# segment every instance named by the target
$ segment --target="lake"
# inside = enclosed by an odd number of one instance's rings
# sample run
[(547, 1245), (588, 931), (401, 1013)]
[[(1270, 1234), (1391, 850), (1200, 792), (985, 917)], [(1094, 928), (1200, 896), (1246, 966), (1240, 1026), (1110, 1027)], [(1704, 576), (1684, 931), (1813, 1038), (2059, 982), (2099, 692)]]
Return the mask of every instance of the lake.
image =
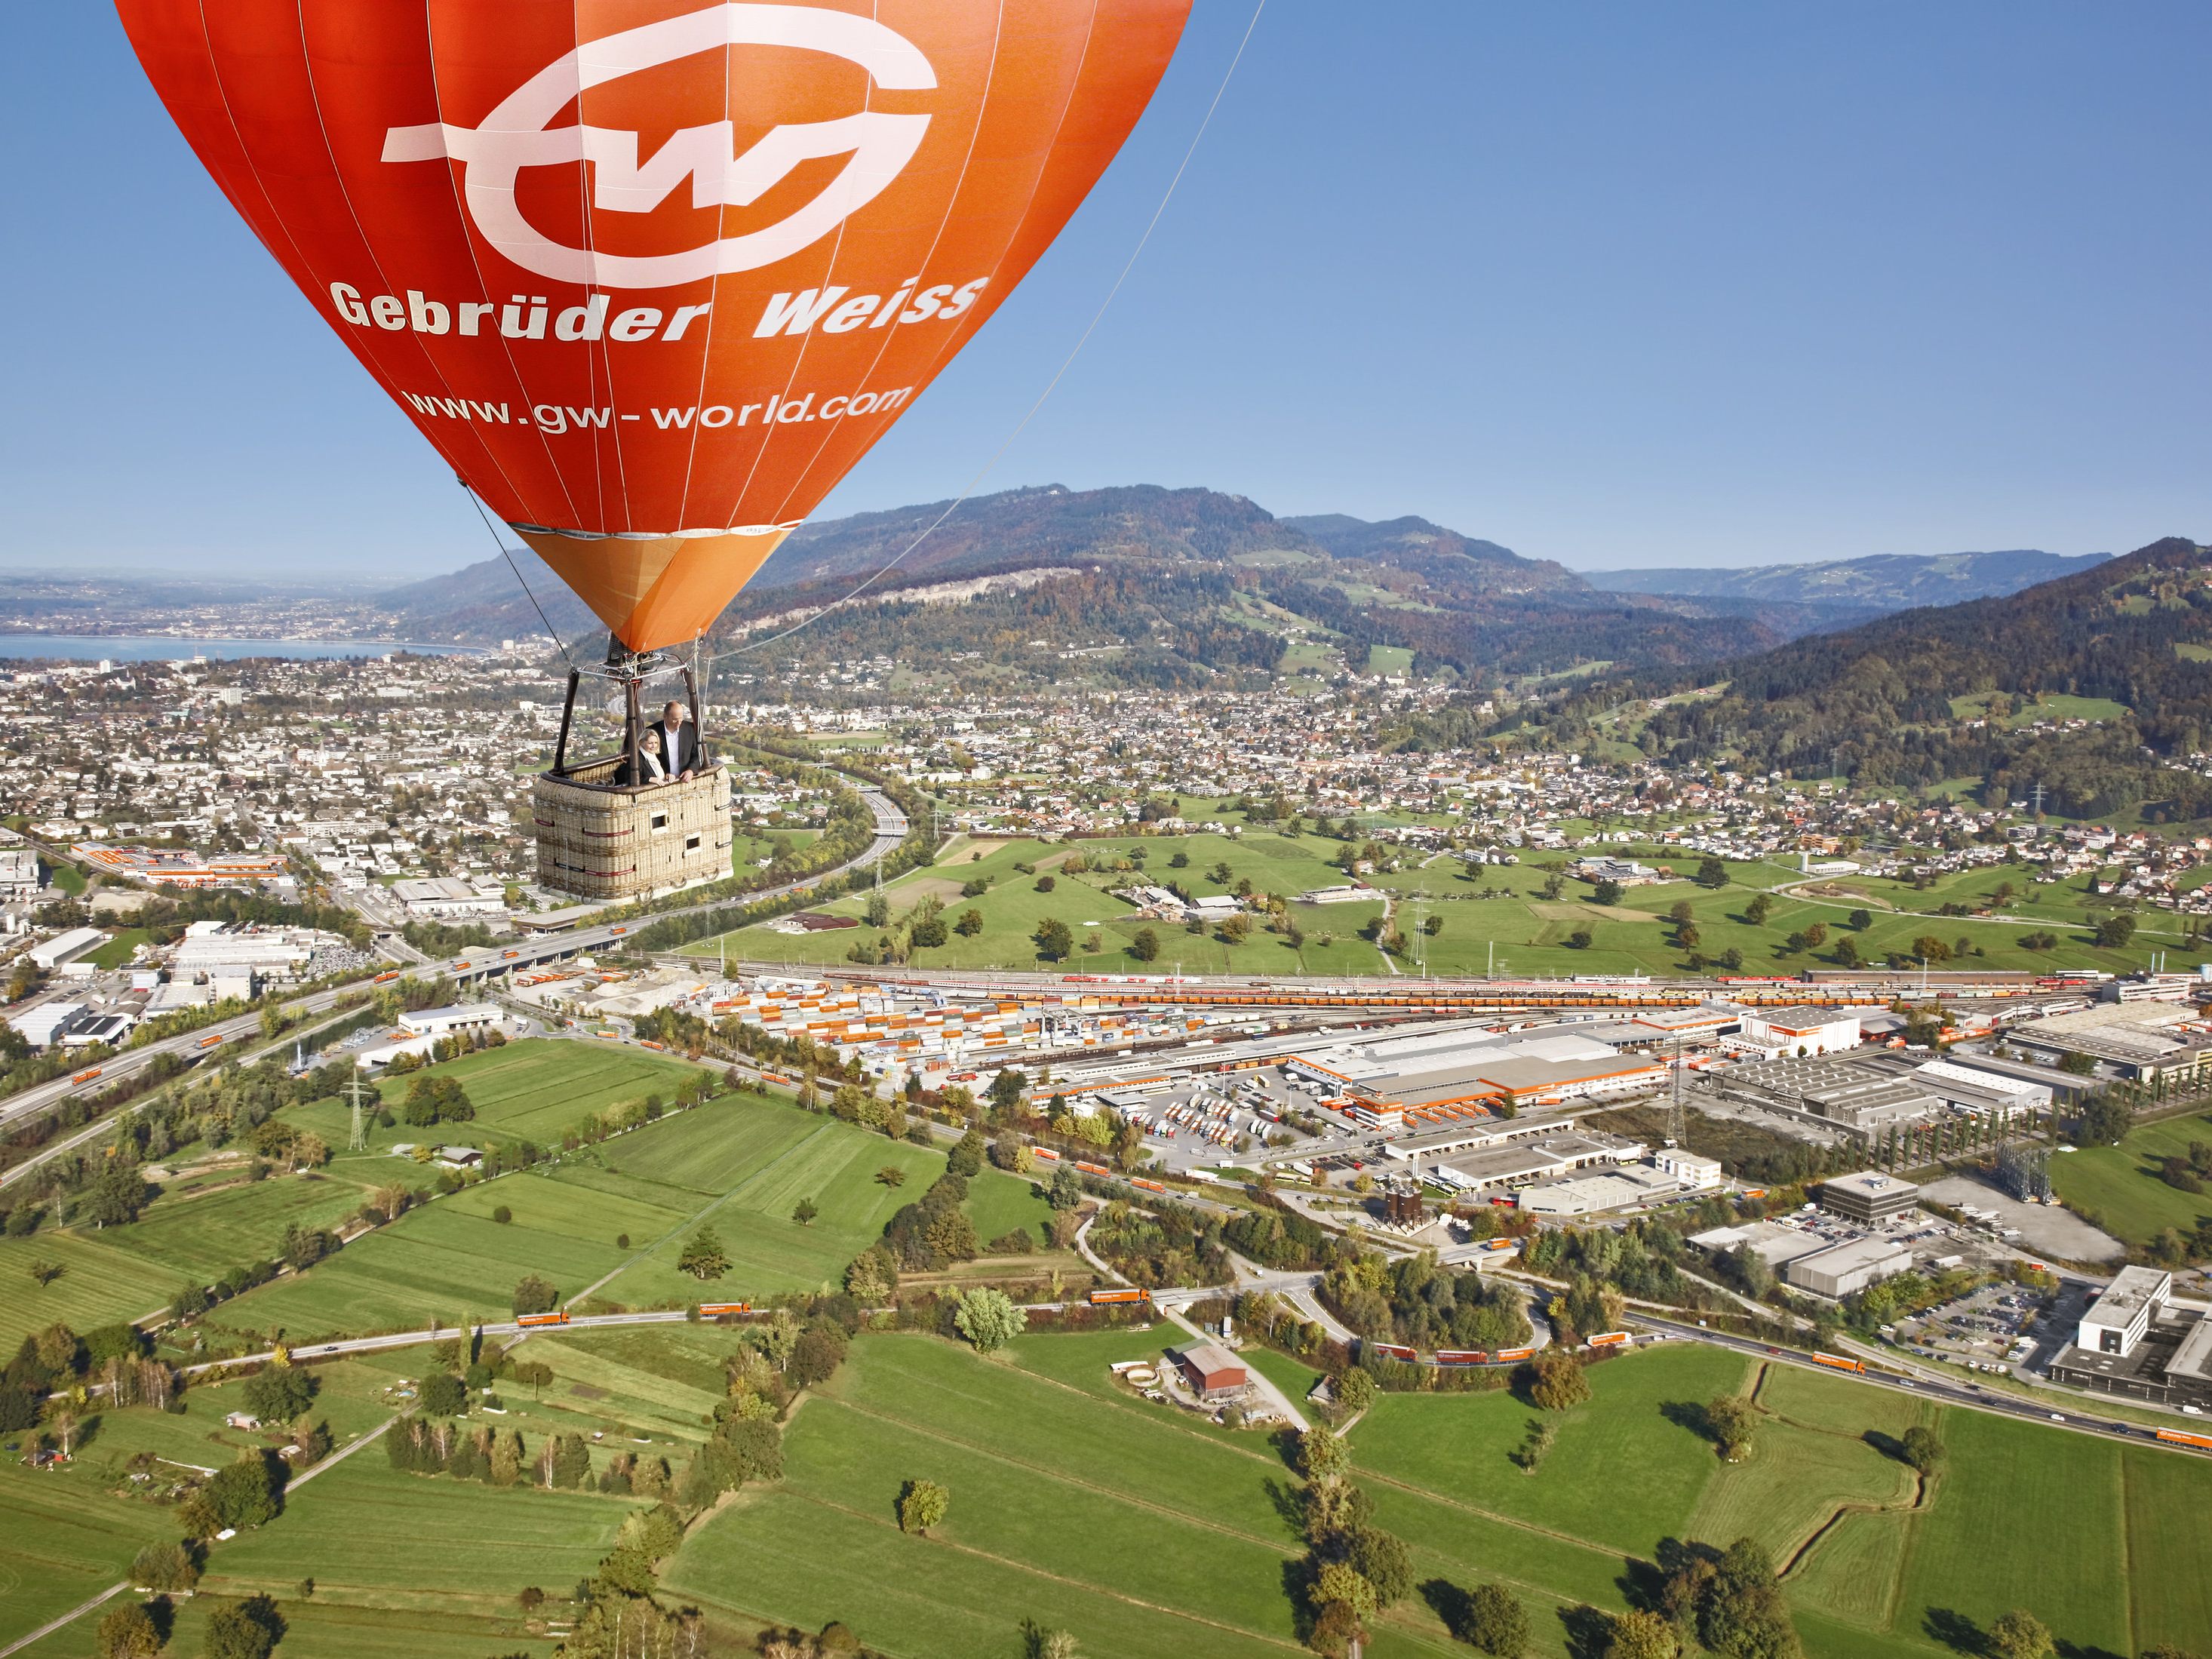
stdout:
[(433, 655), (471, 654), (471, 647), (404, 641), (349, 639), (291, 640), (216, 638), (187, 639), (163, 636), (89, 636), (0, 632), (0, 660), (47, 659), (132, 662), (189, 660), (196, 656), (223, 660), (257, 657), (306, 659), (382, 657), (399, 651)]

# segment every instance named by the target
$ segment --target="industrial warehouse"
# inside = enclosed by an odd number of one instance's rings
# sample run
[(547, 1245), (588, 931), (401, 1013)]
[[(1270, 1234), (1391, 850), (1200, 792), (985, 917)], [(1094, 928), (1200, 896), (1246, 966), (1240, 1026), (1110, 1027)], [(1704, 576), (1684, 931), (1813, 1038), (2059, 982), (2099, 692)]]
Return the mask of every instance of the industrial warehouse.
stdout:
[(1454, 1022), (1410, 1034), (1349, 1042), (1303, 1050), (1285, 1065), (1287, 1073), (1338, 1089), (1354, 1102), (1360, 1121), (1387, 1131), (1464, 1115), (1470, 1108), (1550, 1106), (1657, 1086), (1668, 1074), (1663, 1060), (1626, 1055), (1619, 1048), (1559, 1026), (1528, 1033), (1498, 1032), (1472, 1022)]

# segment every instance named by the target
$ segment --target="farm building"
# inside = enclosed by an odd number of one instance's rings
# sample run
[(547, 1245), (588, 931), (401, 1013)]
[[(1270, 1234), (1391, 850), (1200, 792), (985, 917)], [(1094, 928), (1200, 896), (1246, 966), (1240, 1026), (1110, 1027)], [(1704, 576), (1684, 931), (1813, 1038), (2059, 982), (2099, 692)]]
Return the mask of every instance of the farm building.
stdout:
[(1249, 1384), (1249, 1371), (1229, 1352), (1209, 1341), (1168, 1351), (1180, 1374), (1202, 1401), (1223, 1398), (1239, 1393)]

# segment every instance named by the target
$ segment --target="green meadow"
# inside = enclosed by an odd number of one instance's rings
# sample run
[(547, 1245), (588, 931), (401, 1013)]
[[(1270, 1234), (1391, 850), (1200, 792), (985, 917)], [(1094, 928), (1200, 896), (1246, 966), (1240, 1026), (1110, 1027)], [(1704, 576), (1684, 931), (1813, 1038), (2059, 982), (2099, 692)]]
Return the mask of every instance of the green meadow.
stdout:
[[(532, 1039), (465, 1055), (435, 1068), (462, 1085), (477, 1115), (470, 1121), (425, 1130), (406, 1125), (401, 1109), (410, 1081), (407, 1075), (381, 1079), (375, 1088), (396, 1121), (390, 1128), (365, 1126), (369, 1155), (386, 1154), (393, 1145), (434, 1139), (488, 1148), (531, 1141), (542, 1147), (555, 1146), (588, 1116), (607, 1115), (641, 1103), (653, 1093), (667, 1102), (697, 1068), (641, 1048), (569, 1039)], [(351, 1109), (345, 1102), (334, 1098), (291, 1109), (287, 1116), (296, 1127), (320, 1134), (335, 1152), (349, 1144)]]
[[(2127, 1654), (2160, 1639), (2202, 1649), (2212, 1637), (2204, 1577), (2212, 1470), (2198, 1461), (1901, 1400), (1851, 1382), (1749, 1364), (1740, 1358), (1685, 1344), (1612, 1362), (1595, 1370), (1595, 1401), (1559, 1417), (1556, 1446), (1534, 1477), (1507, 1462), (1532, 1413), (1509, 1394), (1385, 1396), (1352, 1433), (1355, 1470), (1382, 1521), (1413, 1547), (1417, 1580), (1458, 1588), (1502, 1581), (1528, 1606), (1538, 1653), (1565, 1656), (1576, 1608), (1620, 1609), (1638, 1570), (1671, 1540), (1725, 1544), (1747, 1533), (1772, 1549), (1810, 1655), (1950, 1655), (2013, 1606), (2034, 1611), (2074, 1652)], [(1015, 1654), (1021, 1617), (1072, 1628), (1089, 1651), (1291, 1652), (1297, 1640), (1281, 1575), (1299, 1546), (1277, 1502), (1291, 1479), (1277, 1451), (1257, 1434), (1230, 1435), (1140, 1401), (1108, 1381), (1109, 1361), (1157, 1354), (1158, 1333), (1024, 1338), (997, 1364), (928, 1338), (864, 1337), (841, 1375), (790, 1425), (784, 1483), (744, 1497), (695, 1528), (669, 1574), (672, 1589), (732, 1612), (816, 1626), (834, 1616), (904, 1655)], [(1765, 1413), (1753, 1455), (1729, 1467), (1686, 1424), (1685, 1407), (1749, 1387)], [(1376, 1620), (1371, 1653), (1395, 1656), (1462, 1652), (1420, 1595)], [(1925, 1413), (1952, 1449), (1949, 1467), (1926, 1486), (1867, 1437), (1898, 1435)], [(928, 1539), (898, 1532), (892, 1502), (906, 1478), (938, 1480), (953, 1494), (948, 1522)]]
[[(1812, 1659), (1935, 1658), (1977, 1650), (2000, 1614), (2023, 1607), (2051, 1626), (2064, 1654), (2130, 1656), (2157, 1643), (2212, 1648), (2212, 1468), (2202, 1460), (1960, 1410), (1686, 1343), (1626, 1356), (1593, 1369), (1594, 1400), (1553, 1418), (1555, 1445), (1533, 1476), (1508, 1462), (1533, 1413), (1509, 1393), (1383, 1396), (1351, 1433), (1354, 1478), (1412, 1552), (1419, 1591), (1373, 1621), (1376, 1659), (1460, 1654), (1436, 1608), (1480, 1583), (1504, 1583), (1528, 1609), (1536, 1655), (1568, 1656), (1590, 1609), (1619, 1611), (1667, 1547), (1757, 1536), (1770, 1548)], [(1073, 1630), (1089, 1655), (1183, 1650), (1247, 1659), (1300, 1652), (1285, 1574), (1304, 1549), (1289, 1510), (1296, 1483), (1276, 1443), (1148, 1403), (1110, 1378), (1111, 1361), (1158, 1358), (1165, 1328), (1020, 1338), (994, 1361), (932, 1336), (863, 1334), (836, 1377), (809, 1395), (785, 1427), (786, 1478), (739, 1492), (697, 1520), (662, 1576), (670, 1601), (699, 1606), (723, 1629), (844, 1620), (869, 1644), (906, 1659), (1017, 1659), (1023, 1619)], [(216, 1546), (201, 1596), (179, 1612), (177, 1652), (193, 1652), (211, 1600), (265, 1592), (281, 1604), (295, 1650), (366, 1659), (423, 1651), (545, 1652), (517, 1622), (515, 1593), (533, 1583), (558, 1595), (591, 1571), (635, 1500), (399, 1475), (373, 1445), (298, 1491), (270, 1526)], [(220, 1425), (241, 1384), (192, 1392), (185, 1415), (113, 1413), (64, 1474), (0, 1468), (0, 1644), (112, 1583), (140, 1543), (172, 1534), (165, 1510), (118, 1493), (133, 1454), (214, 1468), (252, 1438)], [(529, 1440), (574, 1429), (598, 1449), (650, 1445), (676, 1465), (703, 1434), (739, 1333), (708, 1324), (536, 1334), (527, 1346), (554, 1373), (540, 1389), (506, 1389), (507, 1417)], [(318, 1368), (318, 1404), (343, 1444), (389, 1419), (395, 1383), (428, 1362), (416, 1349)], [(1749, 1392), (1762, 1416), (1751, 1454), (1727, 1466), (1692, 1426), (1694, 1405), (1723, 1392)], [(938, 1480), (952, 1496), (947, 1520), (926, 1538), (898, 1530), (895, 1498), (907, 1479)], [(1949, 1457), (1926, 1482), (1880, 1448), (1920, 1422), (1936, 1429)], [(89, 1620), (28, 1650), (46, 1659), (88, 1650)], [(1311, 1374), (1267, 1355), (1257, 1362), (1295, 1387)]]
[[(893, 1212), (915, 1198), (943, 1170), (945, 1154), (852, 1127), (777, 1100), (730, 1095), (568, 1155), (560, 1162), (502, 1176), (417, 1207), (302, 1273), (280, 1279), (225, 1304), (213, 1317), (236, 1330), (281, 1328), (295, 1340), (505, 1316), (515, 1282), (536, 1272), (583, 1308), (656, 1306), (817, 1290), (835, 1283), (849, 1261), (875, 1242)], [(970, 1213), (985, 1239), (1022, 1224), (1040, 1237), (1048, 1211), (1026, 1180), (988, 1169), (971, 1183)], [(677, 1271), (682, 1243), (702, 1224), (714, 1230), (732, 1264), (723, 1278), (704, 1283)], [(819, 1212), (809, 1224), (793, 1215), (803, 1199)], [(906, 1177), (897, 1187), (876, 1179), (887, 1168)]]
[(2212, 1114), (2193, 1114), (2157, 1121), (2132, 1129), (2117, 1146), (2086, 1147), (2050, 1158), (2052, 1187), (2069, 1208), (2096, 1218), (2099, 1224), (2131, 1244), (2144, 1244), (2167, 1228), (2191, 1232), (2212, 1212), (2212, 1195), (2185, 1193), (2166, 1183), (2159, 1171), (2161, 1158), (2186, 1154), (2191, 1142), (2212, 1142)]
[[(1863, 959), (1876, 961), (1929, 936), (1968, 951), (1964, 965), (2008, 969), (2090, 967), (2115, 971), (2142, 966), (2149, 950), (2180, 943), (2179, 926), (2152, 914), (2138, 918), (2138, 939), (2123, 950), (2096, 947), (2094, 929), (2104, 915), (2080, 881), (2038, 886), (2026, 870), (2001, 868), (1945, 876), (1922, 891), (1900, 880), (1851, 876), (1770, 896), (1769, 919), (1754, 925), (1745, 913), (1755, 896), (1807, 881), (1790, 860), (1729, 864), (1729, 885), (1710, 890), (1690, 882), (1698, 855), (1662, 847), (1626, 847), (1621, 851), (1678, 878), (1628, 890), (1616, 906), (1596, 905), (1589, 884), (1569, 879), (1556, 900), (1541, 896), (1550, 872), (1536, 860), (1564, 863), (1566, 854), (1525, 854), (1522, 865), (1467, 868), (1449, 855), (1407, 854), (1405, 868), (1364, 878), (1392, 898), (1394, 923), (1410, 937), (1419, 913), (1439, 927), (1425, 947), (1431, 975), (1480, 975), (1493, 965), (1515, 975), (1680, 974), (1689, 970), (1665, 913), (1687, 901), (1709, 963), (1731, 948), (1742, 951), (1745, 974), (1785, 974), (1832, 964), (1838, 941), (1848, 933)], [(972, 907), (983, 920), (981, 932), (913, 953), (916, 966), (960, 968), (1034, 966), (1036, 929), (1048, 918), (1066, 922), (1077, 941), (1066, 970), (1334, 975), (1417, 972), (1409, 952), (1389, 962), (1361, 932), (1382, 915), (1382, 900), (1290, 909), (1304, 943), (1255, 928), (1241, 945), (1143, 918), (1109, 890), (1176, 880), (1197, 897), (1231, 891), (1244, 880), (1259, 892), (1291, 896), (1344, 883), (1334, 838), (1253, 830), (1243, 834), (1099, 839), (1059, 846), (1028, 840), (951, 843), (939, 864), (906, 875), (885, 889), (896, 921), (927, 896), (940, 902), (948, 921)], [(789, 934), (763, 923), (688, 948), (696, 954), (799, 965), (842, 963), (854, 943), (879, 936), (867, 928)], [(1060, 865), (1077, 851), (1095, 860), (1142, 856), (1141, 871), (1066, 875)], [(2001, 909), (2010, 920), (1937, 915), (1946, 903), (1984, 909), (2002, 882), (2015, 889)], [(1830, 936), (1817, 950), (1790, 951), (1788, 937), (1820, 923)], [(1137, 933), (1149, 927), (1160, 947), (1149, 964), (1130, 954)], [(867, 899), (854, 895), (820, 907), (831, 915), (863, 916)], [(2024, 934), (2056, 933), (2055, 950), (2024, 949)], [(1862, 908), (1872, 918), (1865, 930), (1850, 930), (1846, 919)], [(981, 896), (963, 896), (962, 885), (981, 878), (991, 884)]]

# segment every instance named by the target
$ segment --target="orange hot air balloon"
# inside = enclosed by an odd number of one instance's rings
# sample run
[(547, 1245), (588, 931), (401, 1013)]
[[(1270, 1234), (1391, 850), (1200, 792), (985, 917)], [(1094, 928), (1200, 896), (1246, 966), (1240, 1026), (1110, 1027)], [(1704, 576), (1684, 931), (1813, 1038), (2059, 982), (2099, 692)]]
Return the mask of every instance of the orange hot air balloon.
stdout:
[(118, 0), (123, 23), (159, 95), (227, 197), (356, 355), (465, 481), (537, 550), (634, 653), (696, 638), (792, 529), (912, 403), (1031, 267), (1106, 167), (1148, 101), (1181, 35), (1189, 0)]

